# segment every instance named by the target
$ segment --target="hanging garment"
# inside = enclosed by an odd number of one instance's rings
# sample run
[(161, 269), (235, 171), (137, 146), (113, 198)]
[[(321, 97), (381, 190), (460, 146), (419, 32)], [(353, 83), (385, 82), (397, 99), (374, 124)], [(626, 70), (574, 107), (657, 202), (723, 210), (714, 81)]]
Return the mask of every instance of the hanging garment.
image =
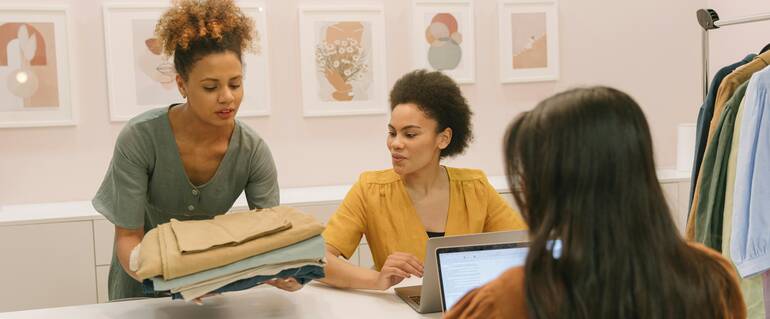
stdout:
[[(222, 266), (293, 244), (318, 235), (323, 231), (323, 227), (311, 216), (289, 207), (279, 206), (269, 209), (280, 213), (293, 226), (288, 229), (274, 234), (248, 241), (236, 246), (225, 246), (196, 253), (181, 253), (179, 246), (169, 223), (162, 224), (147, 233), (143, 239), (140, 254), (139, 269), (135, 272), (141, 279), (145, 279), (160, 276), (167, 280)], [(206, 237), (205, 231), (199, 235)]]
[(764, 278), (764, 292), (765, 300), (764, 298), (765, 308), (765, 313), (768, 318), (770, 318), (770, 271), (766, 271), (763, 276)]
[[(730, 248), (732, 229), (733, 200), (735, 176), (738, 148), (739, 150), (740, 131), (746, 99), (744, 98), (736, 114), (734, 129), (730, 151), (726, 178), (722, 236), (722, 255), (734, 265), (730, 257)], [(747, 319), (766, 319), (766, 305), (763, 294), (762, 279), (760, 275), (744, 278), (739, 278), (739, 283), (747, 309)]]
[[(756, 72), (763, 69), (770, 64), (770, 52), (766, 52), (757, 56), (754, 60), (738, 68), (724, 78), (717, 92), (714, 108), (714, 113), (709, 126), (709, 132), (706, 145), (710, 143), (715, 129), (718, 124), (724, 106), (734, 93), (739, 86), (745, 82)], [(697, 209), (700, 185), (700, 177), (699, 179), (690, 181), (695, 184), (694, 194), (691, 207), (688, 218), (686, 233), (686, 238), (691, 240), (695, 238), (695, 213)], [(703, 168), (701, 167), (698, 175), (702, 175)]]
[(743, 99), (748, 83), (748, 81), (739, 86), (732, 98), (726, 103), (719, 122), (713, 133), (713, 137), (706, 149), (703, 160), (700, 181), (701, 185), (698, 200), (693, 207), (697, 207), (695, 223), (695, 240), (714, 250), (721, 252), (722, 248), (723, 217), (727, 168), (734, 130), (735, 114)]
[[(706, 147), (707, 139), (709, 132), (709, 127), (713, 114), (717, 91), (724, 78), (733, 71), (739, 67), (748, 63), (756, 57), (756, 54), (749, 54), (742, 60), (738, 62), (722, 68), (715, 75), (710, 85), (706, 99), (700, 108), (697, 119), (695, 146), (695, 151), (692, 168), (691, 181), (697, 181), (700, 168)], [(696, 183), (692, 182), (690, 189), (689, 204), (691, 208)]]
[(766, 68), (752, 76), (746, 93), (744, 111), (740, 129), (740, 146), (738, 153), (733, 201), (733, 213), (730, 255), (741, 277), (746, 277), (764, 272), (770, 268), (770, 109), (768, 97), (770, 89), (770, 68)]

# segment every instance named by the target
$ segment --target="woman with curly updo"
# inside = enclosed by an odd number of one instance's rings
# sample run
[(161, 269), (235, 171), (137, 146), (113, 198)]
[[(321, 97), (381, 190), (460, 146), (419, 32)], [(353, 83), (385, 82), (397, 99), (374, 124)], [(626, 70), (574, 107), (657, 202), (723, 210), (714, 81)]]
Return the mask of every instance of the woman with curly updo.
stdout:
[[(426, 243), (429, 237), (509, 230), (523, 230), (526, 226), (519, 214), (509, 207), (488, 181), (486, 175), (481, 170), (446, 167), (440, 164), (442, 159), (460, 154), (466, 149), (472, 138), (471, 123), (471, 111), (459, 88), (453, 80), (442, 73), (419, 70), (405, 75), (396, 82), (390, 94), (391, 118), (387, 128), (387, 146), (391, 155), (392, 169), (364, 172), (348, 193), (343, 202), (331, 218), (323, 234), (327, 247), (326, 278), (320, 280), (336, 287), (385, 290), (411, 276), (422, 276)], [(365, 235), (373, 257), (375, 270), (355, 266), (337, 257), (350, 258)]]
[[(186, 102), (148, 111), (130, 120), (117, 137), (114, 154), (105, 177), (92, 202), (95, 208), (115, 225), (114, 251), (109, 276), (109, 299), (152, 296), (144, 293), (141, 284), (129, 267), (130, 253), (140, 242), (147, 231), (173, 218), (179, 220), (209, 219), (228, 210), (243, 191), (251, 209), (277, 206), (280, 202), (276, 168), (268, 146), (255, 132), (235, 118), (244, 94), (242, 53), (252, 48), (252, 40), (256, 35), (252, 21), (230, 0), (184, 0), (176, 2), (160, 19), (156, 27), (156, 34), (166, 55), (173, 55), (178, 89)], [(292, 279), (268, 282), (285, 290), (297, 290), (302, 286)]]

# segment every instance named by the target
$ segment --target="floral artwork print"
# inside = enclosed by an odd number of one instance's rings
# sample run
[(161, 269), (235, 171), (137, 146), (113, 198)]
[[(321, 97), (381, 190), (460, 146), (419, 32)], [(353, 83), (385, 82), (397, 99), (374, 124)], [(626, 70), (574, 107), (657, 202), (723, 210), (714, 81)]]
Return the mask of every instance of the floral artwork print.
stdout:
[(369, 99), (369, 87), (372, 81), (370, 70), (371, 52), (368, 38), (370, 32), (367, 28), (368, 23), (356, 21), (344, 21), (342, 22), (323, 22), (319, 24), (320, 32), (315, 47), (315, 63), (320, 83), (319, 97), (322, 101), (335, 102), (360, 101)]

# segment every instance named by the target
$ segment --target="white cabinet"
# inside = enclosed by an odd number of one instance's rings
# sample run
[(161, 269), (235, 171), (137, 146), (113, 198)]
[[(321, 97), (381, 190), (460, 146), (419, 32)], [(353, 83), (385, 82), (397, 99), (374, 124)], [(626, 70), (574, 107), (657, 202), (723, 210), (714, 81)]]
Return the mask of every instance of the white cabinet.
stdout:
[[(92, 215), (76, 220), (32, 220), (29, 224), (19, 223), (0, 224), (0, 263), (2, 267), (0, 274), (0, 281), (5, 289), (0, 290), (0, 312), (38, 308), (85, 304), (99, 302), (107, 302), (107, 284), (114, 239), (114, 226), (100, 215)], [(677, 227), (683, 232), (686, 222), (689, 191), (689, 181), (669, 180), (661, 183)], [(316, 217), (319, 222), (326, 224), (331, 216), (337, 209), (339, 202), (328, 201), (316, 203), (300, 203), (293, 206)], [(353, 264), (371, 269), (375, 265), (365, 237), (349, 261)], [(504, 190), (501, 196), (513, 207), (516, 208), (511, 194)]]
[(98, 303), (104, 303), (109, 301), (108, 296), (108, 278), (110, 265), (104, 265), (102, 266), (96, 266), (96, 277), (97, 295), (97, 299)]
[(338, 201), (333, 203), (319, 204), (297, 205), (292, 205), (292, 207), (296, 208), (301, 211), (314, 216), (319, 222), (325, 225), (336, 210), (339, 205)]
[(0, 312), (93, 303), (97, 302), (95, 279), (92, 221), (81, 221), (79, 222), (67, 222), (4, 226), (0, 226), (0, 252), (2, 256), (2, 271), (0, 271), (0, 282), (3, 286), (0, 290)]
[(690, 182), (681, 182), (677, 184), (678, 196), (678, 205), (677, 210), (678, 214), (674, 216), (676, 225), (680, 230), (683, 235), (686, 229), (687, 220), (689, 213), (690, 188), (691, 186)]
[(112, 257), (114, 242), (114, 226), (110, 221), (103, 219), (93, 221), (94, 233), (94, 245), (96, 264), (97, 266), (104, 265), (110, 265)]
[(514, 199), (512, 193), (509, 193), (505, 192), (507, 193), (502, 193), (500, 194), (503, 199), (507, 202), (509, 206), (513, 208), (514, 210), (519, 211)]
[(670, 183), (664, 183), (661, 185), (672, 215), (674, 222), (681, 234), (684, 234), (686, 228), (687, 218), (689, 211), (689, 190), (690, 182), (672, 182)]

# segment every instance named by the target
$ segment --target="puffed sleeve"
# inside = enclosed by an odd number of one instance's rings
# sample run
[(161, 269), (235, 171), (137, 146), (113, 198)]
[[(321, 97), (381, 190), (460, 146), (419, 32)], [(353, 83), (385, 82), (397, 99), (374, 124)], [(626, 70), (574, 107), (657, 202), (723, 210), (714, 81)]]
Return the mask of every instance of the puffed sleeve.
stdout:
[(504, 231), (513, 230), (525, 230), (527, 226), (520, 213), (511, 208), (489, 182), (485, 178), (484, 185), (487, 196), (488, 205), (487, 206), (487, 216), (484, 227), (484, 232)]
[(362, 186), (362, 181), (359, 179), (351, 188), (339, 207), (330, 219), (323, 233), (323, 236), (327, 244), (337, 249), (348, 260), (358, 247), (360, 241), (362, 236), (366, 230), (366, 208), (364, 194)]

